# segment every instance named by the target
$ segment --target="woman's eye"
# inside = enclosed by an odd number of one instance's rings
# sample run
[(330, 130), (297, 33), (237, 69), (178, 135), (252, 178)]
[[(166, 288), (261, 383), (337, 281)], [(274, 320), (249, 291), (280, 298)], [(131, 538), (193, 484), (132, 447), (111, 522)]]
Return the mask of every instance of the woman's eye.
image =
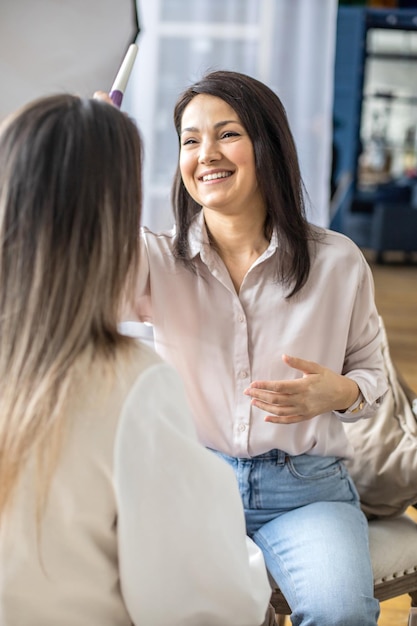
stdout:
[(183, 140), (182, 144), (183, 146), (187, 145), (191, 145), (192, 144), (197, 143), (195, 139), (191, 138), (186, 138), (188, 139)]
[(234, 131), (226, 131), (226, 132), (222, 134), (222, 138), (226, 138), (239, 136), (239, 133), (238, 133)]

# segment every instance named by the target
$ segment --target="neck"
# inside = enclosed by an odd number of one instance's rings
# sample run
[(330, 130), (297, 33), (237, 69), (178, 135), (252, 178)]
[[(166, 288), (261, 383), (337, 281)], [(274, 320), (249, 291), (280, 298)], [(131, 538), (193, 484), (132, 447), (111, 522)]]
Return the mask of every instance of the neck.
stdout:
[(220, 255), (240, 255), (258, 253), (258, 257), (265, 250), (269, 243), (269, 241), (265, 234), (265, 215), (227, 216), (205, 210), (204, 213), (205, 220), (209, 235), (210, 242)]
[(265, 218), (255, 215), (248, 217), (233, 216), (233, 217), (205, 212), (205, 217), (210, 243), (222, 259), (231, 277), (237, 293), (245, 276), (251, 266), (268, 247), (269, 241), (265, 234)]

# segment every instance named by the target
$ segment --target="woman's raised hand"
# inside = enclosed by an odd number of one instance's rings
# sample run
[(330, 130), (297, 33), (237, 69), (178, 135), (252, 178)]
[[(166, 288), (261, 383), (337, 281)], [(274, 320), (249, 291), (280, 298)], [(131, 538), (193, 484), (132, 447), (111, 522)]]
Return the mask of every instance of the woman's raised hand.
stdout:
[(93, 98), (95, 99), (102, 100), (110, 104), (114, 105), (114, 104), (109, 95), (109, 94), (103, 91), (96, 91), (95, 93), (94, 91)]

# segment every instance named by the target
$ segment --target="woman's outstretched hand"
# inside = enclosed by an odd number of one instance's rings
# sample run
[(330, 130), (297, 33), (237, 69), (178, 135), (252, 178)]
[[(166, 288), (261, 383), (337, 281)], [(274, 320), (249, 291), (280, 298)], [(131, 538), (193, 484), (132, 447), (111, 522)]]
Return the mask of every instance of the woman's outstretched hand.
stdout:
[(252, 405), (268, 412), (265, 421), (283, 424), (289, 424), (308, 420), (320, 414), (334, 410), (343, 411), (353, 404), (359, 395), (359, 387), (354, 381), (314, 362), (283, 354), (282, 359), (288, 366), (302, 372), (302, 377), (291, 380), (269, 381), (253, 381), (244, 393), (252, 397)]

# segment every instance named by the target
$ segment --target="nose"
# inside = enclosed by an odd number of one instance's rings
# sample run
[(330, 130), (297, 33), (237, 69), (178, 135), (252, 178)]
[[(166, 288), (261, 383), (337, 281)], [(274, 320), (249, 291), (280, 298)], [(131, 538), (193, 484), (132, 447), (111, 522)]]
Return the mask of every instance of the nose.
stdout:
[(200, 145), (199, 158), (199, 162), (203, 164), (210, 163), (217, 160), (221, 157), (217, 144), (214, 140), (208, 139), (203, 140)]

